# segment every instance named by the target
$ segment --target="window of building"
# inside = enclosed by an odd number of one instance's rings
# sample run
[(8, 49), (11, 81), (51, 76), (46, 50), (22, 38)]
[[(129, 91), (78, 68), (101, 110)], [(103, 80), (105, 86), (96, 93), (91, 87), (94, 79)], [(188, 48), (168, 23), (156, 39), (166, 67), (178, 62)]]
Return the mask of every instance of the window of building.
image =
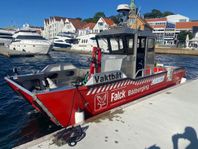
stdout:
[(98, 24), (99, 26), (103, 26), (105, 24), (103, 22), (99, 22)]

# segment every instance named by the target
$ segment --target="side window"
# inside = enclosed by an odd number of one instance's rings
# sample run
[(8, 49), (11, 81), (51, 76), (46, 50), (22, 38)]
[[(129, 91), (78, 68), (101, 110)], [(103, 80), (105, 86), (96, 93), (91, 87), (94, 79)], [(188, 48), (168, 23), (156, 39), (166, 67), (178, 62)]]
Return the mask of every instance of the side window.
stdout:
[(150, 51), (154, 51), (155, 45), (155, 40), (153, 39), (148, 39), (148, 50)]
[(130, 54), (134, 54), (134, 38), (133, 37), (129, 37), (127, 38), (128, 50), (129, 55)]

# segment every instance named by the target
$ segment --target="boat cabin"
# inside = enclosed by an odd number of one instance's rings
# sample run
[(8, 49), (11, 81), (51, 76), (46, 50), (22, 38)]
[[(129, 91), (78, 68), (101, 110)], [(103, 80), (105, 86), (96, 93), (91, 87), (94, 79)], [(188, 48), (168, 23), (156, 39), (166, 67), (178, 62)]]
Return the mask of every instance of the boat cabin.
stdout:
[(127, 27), (117, 27), (119, 28), (115, 28), (108, 30), (104, 31), (100, 33), (96, 36), (97, 46), (102, 50), (103, 54), (102, 58), (101, 71), (103, 72), (120, 70), (121, 71), (127, 75), (127, 77), (134, 78), (140, 77), (144, 75), (147, 68), (153, 68), (155, 63), (154, 57), (155, 37), (150, 31), (142, 31), (131, 29)]

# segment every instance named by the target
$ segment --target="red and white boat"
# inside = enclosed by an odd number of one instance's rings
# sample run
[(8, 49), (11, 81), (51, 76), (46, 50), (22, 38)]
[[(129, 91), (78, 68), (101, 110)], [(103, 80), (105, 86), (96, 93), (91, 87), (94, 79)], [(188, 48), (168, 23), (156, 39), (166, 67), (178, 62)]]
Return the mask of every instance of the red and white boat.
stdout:
[[(23, 75), (17, 75), (5, 77), (5, 79), (11, 88), (22, 96), (37, 110), (45, 114), (56, 124), (63, 127), (69, 126), (79, 122), (78, 116), (83, 113), (88, 117), (91, 117), (114, 108), (133, 101), (139, 98), (158, 91), (180, 83), (185, 74), (185, 70), (183, 68), (168, 66), (163, 66), (159, 67), (155, 66), (154, 53), (155, 37), (150, 31), (139, 31), (124, 27), (119, 27), (110, 30), (104, 31), (96, 36), (96, 39), (98, 47), (93, 49), (90, 67), (90, 69), (79, 69), (72, 65), (64, 64), (57, 64), (49, 65), (41, 71), (33, 74)], [(109, 51), (105, 53), (101, 51)]]

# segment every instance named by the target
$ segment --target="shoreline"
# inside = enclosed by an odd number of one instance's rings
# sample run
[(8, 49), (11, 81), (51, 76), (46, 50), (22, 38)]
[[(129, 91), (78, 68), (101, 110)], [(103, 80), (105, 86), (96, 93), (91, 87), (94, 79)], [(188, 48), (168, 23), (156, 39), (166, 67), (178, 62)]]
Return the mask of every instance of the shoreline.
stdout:
[(158, 54), (166, 54), (179, 55), (183, 55), (194, 56), (198, 56), (198, 50), (185, 49), (179, 48), (155, 48), (155, 53)]

